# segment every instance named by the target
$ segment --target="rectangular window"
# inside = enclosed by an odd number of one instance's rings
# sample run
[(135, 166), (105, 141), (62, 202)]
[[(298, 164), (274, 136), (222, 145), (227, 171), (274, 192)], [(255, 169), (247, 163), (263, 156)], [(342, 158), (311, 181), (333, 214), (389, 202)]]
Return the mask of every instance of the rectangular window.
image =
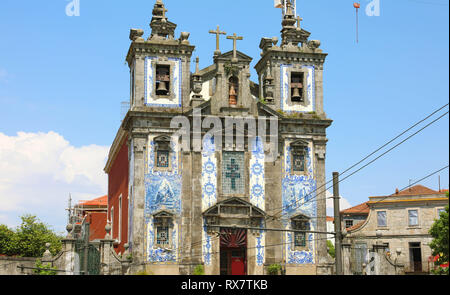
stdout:
[(293, 154), (293, 171), (296, 172), (305, 172), (305, 155), (303, 154)]
[(122, 194), (119, 198), (119, 216), (118, 233), (118, 240), (121, 241), (122, 233)]
[(353, 225), (353, 220), (345, 220), (345, 227), (348, 228), (352, 227)]
[(168, 246), (169, 244), (169, 228), (166, 226), (158, 226), (157, 229), (157, 245), (162, 246)]
[(114, 207), (111, 207), (110, 215), (111, 229), (111, 236), (113, 240), (114, 238)]
[(304, 247), (306, 246), (306, 233), (296, 232), (295, 233), (295, 246)]
[(378, 211), (377, 214), (377, 218), (378, 226), (381, 227), (386, 227), (387, 225), (387, 220), (386, 211)]
[(157, 167), (160, 168), (169, 168), (169, 151), (162, 150), (158, 150), (157, 153)]
[(236, 194), (245, 194), (245, 183), (244, 160), (244, 152), (224, 152), (222, 162), (222, 188), (223, 194), (229, 195)]
[[(302, 247), (306, 247), (306, 241), (307, 233), (305, 232), (294, 232), (294, 246)], [(310, 225), (308, 221), (304, 220), (297, 220), (293, 222), (293, 228), (297, 230), (304, 230), (306, 231), (310, 229)]]
[(419, 224), (418, 221), (418, 210), (409, 210), (408, 212), (409, 226), (417, 226)]

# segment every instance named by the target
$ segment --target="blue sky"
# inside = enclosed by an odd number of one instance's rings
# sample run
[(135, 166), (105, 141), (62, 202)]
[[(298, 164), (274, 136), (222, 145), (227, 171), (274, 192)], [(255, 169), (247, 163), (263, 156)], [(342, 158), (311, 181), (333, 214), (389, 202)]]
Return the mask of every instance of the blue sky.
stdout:
[[(102, 172), (104, 156), (113, 140), (120, 123), (120, 102), (129, 100), (129, 72), (125, 60), (130, 42), (128, 38), (130, 28), (143, 28), (147, 37), (150, 32), (149, 24), (154, 1), (133, 0), (129, 1), (80, 0), (80, 16), (68, 17), (65, 11), (69, 0), (28, 1), (1, 0), (0, 6), (0, 137), (11, 147), (20, 148), (29, 158), (13, 159), (0, 176), (0, 197), (11, 202), (8, 207), (0, 205), (0, 223), (17, 224), (21, 213), (33, 213), (59, 230), (66, 226), (64, 207), (69, 191), (78, 199), (93, 198), (107, 193)], [(298, 0), (297, 12), (303, 17), (302, 27), (311, 32), (311, 39), (321, 40), (321, 49), (328, 53), (324, 76), (324, 102), (326, 114), (335, 121), (328, 130), (327, 179), (335, 171), (343, 171), (381, 145), (449, 100), (449, 17), (447, 0), (380, 0), (380, 16), (368, 17), (364, 10), (370, 0), (362, 0), (359, 15), (359, 44), (355, 40), (355, 11), (350, 0)], [(165, 0), (169, 20), (177, 24), (176, 37), (183, 31), (191, 32), (189, 41), (197, 47), (193, 57), (200, 56), (200, 67), (211, 65), (216, 38), (207, 32), (218, 25), (229, 34), (237, 33), (245, 39), (238, 42), (238, 50), (254, 58), (253, 67), (260, 57), (259, 41), (263, 37), (281, 36), (281, 10), (273, 8), (273, 0), (225, 1), (194, 0), (190, 1)], [(375, 163), (341, 184), (340, 192), (353, 206), (365, 201), (369, 196), (390, 194), (409, 183), (447, 165), (449, 145), (448, 115), (446, 117)], [(434, 189), (438, 188), (438, 175), (421, 183)], [(232, 49), (232, 41), (221, 38), (222, 53)], [(448, 188), (448, 170), (441, 173), (441, 186)], [(7, 167), (14, 167), (19, 178), (10, 180)], [(98, 165), (82, 165), (92, 155)], [(53, 161), (52, 168), (44, 173), (39, 168)], [(60, 148), (50, 154), (45, 144)], [(3, 150), (2, 161), (14, 158)], [(251, 79), (257, 81), (255, 70)]]

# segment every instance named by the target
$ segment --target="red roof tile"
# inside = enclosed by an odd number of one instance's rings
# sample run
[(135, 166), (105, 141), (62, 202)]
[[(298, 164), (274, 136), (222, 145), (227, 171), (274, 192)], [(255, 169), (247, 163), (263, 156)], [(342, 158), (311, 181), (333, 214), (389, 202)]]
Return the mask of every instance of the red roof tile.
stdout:
[(345, 210), (341, 211), (341, 214), (367, 214), (369, 213), (369, 209), (368, 202), (365, 202), (365, 203), (349, 208)]
[(82, 206), (107, 206), (108, 204), (108, 195), (97, 198), (93, 200), (87, 201), (80, 201), (79, 205)]
[(347, 231), (351, 231), (355, 230), (359, 228), (363, 225), (365, 221), (362, 221), (358, 223), (357, 224), (352, 226), (352, 227), (346, 229)]
[(421, 185), (417, 185), (412, 187), (411, 187), (399, 192), (397, 192), (391, 195), (391, 196), (395, 196), (414, 195), (422, 195), (439, 194), (439, 192), (433, 190)]
[(331, 217), (327, 216), (326, 219), (327, 223), (329, 221), (334, 222), (334, 217)]

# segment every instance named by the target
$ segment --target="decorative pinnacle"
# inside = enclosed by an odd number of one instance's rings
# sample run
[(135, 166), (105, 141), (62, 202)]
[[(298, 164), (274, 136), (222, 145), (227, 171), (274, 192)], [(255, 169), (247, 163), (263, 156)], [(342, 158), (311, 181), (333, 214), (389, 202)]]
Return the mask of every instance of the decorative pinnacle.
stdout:
[(196, 57), (196, 70), (195, 74), (198, 74), (199, 72), (199, 57)]

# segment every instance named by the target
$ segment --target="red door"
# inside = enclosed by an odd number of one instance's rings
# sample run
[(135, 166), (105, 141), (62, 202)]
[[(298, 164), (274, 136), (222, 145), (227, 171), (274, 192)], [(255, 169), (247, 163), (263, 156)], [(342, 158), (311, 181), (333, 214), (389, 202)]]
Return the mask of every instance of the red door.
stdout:
[(231, 262), (231, 269), (232, 275), (245, 275), (245, 261), (244, 257), (232, 257)]
[(221, 275), (246, 275), (246, 258), (247, 238), (247, 234), (246, 230), (232, 230), (222, 229), (221, 232), (221, 256), (220, 254)]

